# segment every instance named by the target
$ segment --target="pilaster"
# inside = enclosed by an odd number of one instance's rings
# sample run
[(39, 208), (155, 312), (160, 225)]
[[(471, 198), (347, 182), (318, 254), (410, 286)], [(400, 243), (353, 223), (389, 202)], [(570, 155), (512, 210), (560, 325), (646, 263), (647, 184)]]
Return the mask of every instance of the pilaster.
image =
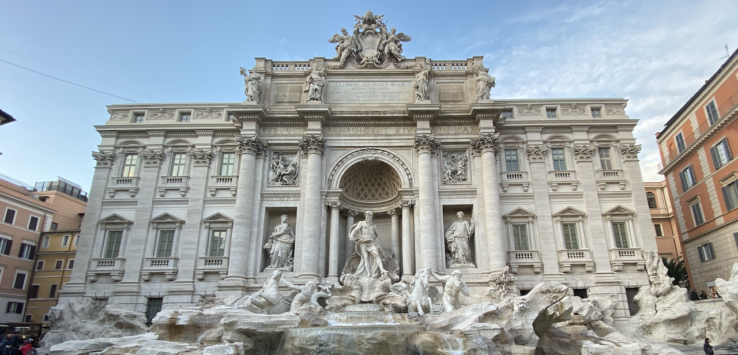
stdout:
[(623, 166), (629, 181), (628, 183), (632, 192), (633, 200), (635, 208), (635, 218), (637, 222), (637, 227), (641, 235), (642, 245), (643, 251), (657, 251), (656, 238), (646, 197), (646, 193), (638, 158), (638, 154), (641, 149), (641, 145), (627, 145), (623, 144), (620, 148), (623, 161)]
[(415, 143), (414, 147), (418, 155), (418, 187), (419, 193), (418, 200), (420, 239), (420, 258), (419, 263), (421, 268), (431, 268), (438, 271), (436, 231), (436, 210), (434, 193), (433, 188), (433, 171), (431, 159), (431, 154), (439, 149), (440, 145), (435, 139), (433, 135), (420, 135), (415, 137)]
[[(583, 191), (586, 217), (591, 245), (588, 246), (592, 253), (596, 268), (596, 272), (599, 276), (612, 274), (610, 261), (609, 250), (602, 213), (596, 180), (596, 175), (592, 159), (594, 147), (588, 144), (576, 145), (573, 149)], [(583, 234), (580, 238), (584, 238)]]
[[(535, 205), (536, 220), (538, 225), (538, 230), (543, 232), (538, 234), (539, 240), (539, 250), (543, 265), (543, 276), (544, 280), (560, 280), (562, 277), (559, 268), (558, 256), (556, 250), (556, 234), (553, 233), (554, 229), (550, 197), (549, 196), (549, 186), (546, 179), (538, 178), (532, 178), (531, 183), (533, 188)], [(529, 144), (526, 149), (531, 171), (531, 176), (544, 177), (548, 174), (545, 161), (549, 149), (544, 145), (537, 145)]]
[(302, 229), (303, 237), (300, 260), (300, 267), (296, 270), (298, 277), (317, 279), (320, 275), (318, 274), (320, 261), (318, 255), (320, 254), (321, 236), (321, 226), (322, 214), (324, 210), (321, 194), (322, 158), (324, 146), (325, 142), (322, 135), (307, 135), (298, 143), (304, 154), (307, 154), (306, 185), (301, 197), (304, 207), (304, 224)]
[(470, 143), (473, 149), (481, 154), (482, 164), (482, 185), (484, 200), (484, 215), (486, 231), (487, 249), (490, 271), (501, 270), (507, 265), (507, 245), (501, 216), (498, 183), (499, 178), (497, 166), (497, 154), (500, 148), (498, 138), (500, 133), (481, 133), (478, 138), (472, 139)]

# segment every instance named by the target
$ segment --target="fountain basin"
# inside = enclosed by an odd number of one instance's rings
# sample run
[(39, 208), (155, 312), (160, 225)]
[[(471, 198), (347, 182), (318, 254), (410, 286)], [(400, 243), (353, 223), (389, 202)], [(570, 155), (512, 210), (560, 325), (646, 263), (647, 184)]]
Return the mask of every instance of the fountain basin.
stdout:
[(406, 314), (402, 314), (387, 312), (340, 312), (338, 313), (329, 313), (324, 318), (330, 326), (348, 326), (371, 325), (388, 325), (413, 324), (414, 322), (409, 319)]
[(385, 310), (383, 306), (375, 304), (367, 303), (358, 303), (360, 304), (347, 305), (343, 310), (343, 312), (381, 312)]

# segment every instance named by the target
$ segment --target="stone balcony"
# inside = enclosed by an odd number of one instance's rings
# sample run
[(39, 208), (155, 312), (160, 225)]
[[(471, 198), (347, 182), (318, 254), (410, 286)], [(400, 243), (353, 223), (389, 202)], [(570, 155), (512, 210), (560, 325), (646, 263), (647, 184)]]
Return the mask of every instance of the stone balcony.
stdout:
[(98, 275), (109, 275), (113, 281), (121, 281), (124, 272), (125, 258), (93, 258), (91, 266), (88, 270), (87, 275), (89, 282), (96, 282), (98, 278)]
[(559, 250), (558, 253), (560, 272), (567, 273), (571, 271), (571, 266), (575, 265), (579, 265), (584, 266), (586, 272), (592, 272), (594, 268), (594, 264), (591, 253), (590, 249), (575, 249), (571, 250)]
[(548, 171), (548, 179), (549, 185), (552, 191), (557, 191), (560, 185), (571, 185), (571, 191), (577, 191), (579, 185), (579, 181), (577, 178), (577, 172), (572, 170), (568, 170), (564, 171)]
[(216, 175), (210, 177), (208, 188), (209, 190), (210, 196), (215, 196), (218, 190), (229, 190), (231, 195), (235, 197), (237, 192), (238, 176), (234, 175), (226, 176)]
[(530, 182), (527, 171), (518, 171), (514, 172), (500, 172), (500, 185), (504, 192), (508, 192), (509, 186), (518, 185), (522, 186), (524, 192), (528, 192)]
[(199, 280), (203, 280), (206, 273), (217, 273), (220, 275), (220, 279), (223, 280), (227, 276), (228, 268), (229, 257), (223, 256), (221, 257), (199, 257), (197, 262), (196, 273), (196, 278)]
[(189, 176), (162, 176), (158, 188), (159, 197), (165, 197), (166, 191), (170, 190), (174, 190), (179, 191), (180, 197), (185, 197), (189, 189)]
[(643, 271), (645, 268), (645, 260), (643, 256), (641, 248), (620, 248), (618, 249), (610, 249), (610, 258), (612, 269), (617, 272), (622, 271), (623, 265), (627, 264), (631, 264), (635, 265), (638, 271)]
[(151, 258), (145, 258), (144, 266), (141, 272), (142, 278), (145, 281), (150, 281), (153, 274), (164, 274), (167, 280), (172, 281), (175, 279), (178, 271), (178, 258), (174, 257), (163, 257), (157, 258), (153, 257)]
[(130, 197), (134, 198), (139, 190), (139, 177), (112, 177), (107, 189), (108, 194), (110, 198), (114, 198), (117, 191), (127, 191), (130, 195)]
[(519, 267), (532, 267), (535, 274), (541, 272), (542, 264), (540, 256), (540, 252), (536, 250), (516, 250), (514, 251), (508, 251), (508, 259), (510, 263), (511, 271), (516, 274)]
[(605, 190), (608, 184), (614, 184), (618, 185), (620, 190), (625, 190), (627, 181), (624, 174), (624, 170), (604, 170), (598, 169), (596, 172), (596, 178), (598, 186), (600, 190)]

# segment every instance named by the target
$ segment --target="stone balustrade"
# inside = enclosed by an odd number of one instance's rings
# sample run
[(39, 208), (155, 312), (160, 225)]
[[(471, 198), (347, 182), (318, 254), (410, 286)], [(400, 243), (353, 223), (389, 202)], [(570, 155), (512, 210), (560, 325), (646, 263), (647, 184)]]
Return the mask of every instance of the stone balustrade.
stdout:
[(229, 190), (232, 196), (236, 196), (238, 180), (238, 175), (215, 175), (210, 177), (208, 188), (210, 196), (215, 196), (218, 190)]
[(165, 197), (167, 190), (176, 190), (180, 192), (181, 197), (185, 197), (189, 188), (189, 176), (162, 176), (158, 188), (158, 192), (160, 197)]
[(523, 191), (527, 192), (530, 186), (530, 182), (527, 171), (518, 171), (514, 172), (500, 172), (500, 184), (503, 188), (503, 192), (508, 192), (509, 186), (514, 185), (519, 185), (523, 187)]
[(540, 273), (541, 271), (542, 263), (539, 250), (515, 250), (513, 251), (508, 251), (508, 259), (510, 263), (512, 273), (517, 273), (518, 268), (522, 266), (527, 266), (532, 267), (535, 273)]
[(98, 278), (98, 275), (108, 275), (116, 282), (121, 280), (124, 272), (125, 260), (124, 258), (93, 258), (91, 265), (87, 272), (87, 277), (90, 282), (96, 282)]
[(615, 249), (610, 249), (610, 259), (613, 271), (622, 271), (624, 264), (631, 264), (636, 265), (636, 269), (640, 271), (644, 270), (645, 266), (645, 260), (641, 248), (619, 248)]
[(224, 279), (227, 274), (228, 269), (229, 257), (223, 256), (210, 256), (206, 257), (199, 257), (197, 261), (196, 272), (196, 276), (198, 280), (203, 280), (206, 273), (216, 273), (220, 274), (220, 279)]
[(571, 266), (575, 265), (579, 265), (584, 266), (586, 272), (592, 272), (594, 268), (594, 264), (591, 250), (587, 249), (571, 249), (567, 250), (559, 250), (558, 253), (559, 263), (560, 269), (563, 273), (567, 273), (571, 272)]

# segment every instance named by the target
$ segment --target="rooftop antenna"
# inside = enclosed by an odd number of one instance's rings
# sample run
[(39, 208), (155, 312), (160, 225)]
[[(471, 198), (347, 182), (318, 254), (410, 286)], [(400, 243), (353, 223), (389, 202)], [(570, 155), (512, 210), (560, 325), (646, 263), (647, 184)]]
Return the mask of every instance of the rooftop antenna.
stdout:
[(719, 58), (722, 59), (729, 57), (729, 49), (727, 43), (725, 46), (726, 56)]

